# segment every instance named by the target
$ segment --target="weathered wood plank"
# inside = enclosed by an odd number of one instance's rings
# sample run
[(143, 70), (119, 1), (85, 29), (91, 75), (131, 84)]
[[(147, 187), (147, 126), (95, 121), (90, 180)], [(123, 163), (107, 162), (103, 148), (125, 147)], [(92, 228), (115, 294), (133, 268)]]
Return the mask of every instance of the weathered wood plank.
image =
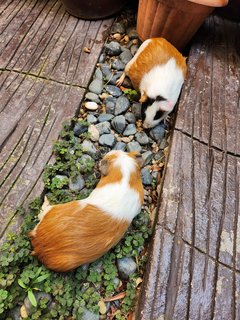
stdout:
[(2, 97), (4, 108), (0, 114), (0, 133), (3, 143), (3, 148), (0, 154), (0, 173), (1, 177), (0, 190), (0, 221), (1, 219), (0, 234), (2, 235), (15, 214), (17, 206), (21, 206), (25, 202), (41, 175), (44, 167), (51, 157), (52, 147), (52, 142), (57, 139), (63, 121), (75, 116), (79, 109), (84, 92), (83, 88), (69, 86), (29, 76), (17, 74), (14, 72), (3, 72), (4, 82), (2, 88), (3, 92)]
[[(153, 239), (153, 245), (149, 259), (149, 264), (140, 302), (139, 319), (149, 319), (154, 320), (161, 316), (165, 315), (166, 319), (230, 319), (234, 320), (237, 306), (237, 297), (235, 293), (237, 286), (236, 276), (240, 273), (239, 264), (240, 245), (239, 240), (239, 225), (240, 215), (239, 204), (240, 158), (233, 156), (221, 151), (210, 148), (204, 144), (176, 130), (173, 135), (172, 144), (160, 201), (159, 214), (157, 225)], [(165, 243), (162, 239), (166, 233), (171, 240), (171, 245)], [(221, 293), (218, 280), (224, 278)], [(229, 295), (227, 299), (223, 301), (225, 295)], [(151, 317), (146, 316), (151, 313)], [(158, 282), (161, 286), (157, 287)]]
[[(57, 0), (43, 1), (26, 0), (20, 2), (24, 4), (19, 11), (19, 7), (12, 3), (9, 4), (8, 10), (12, 7), (13, 12), (9, 15), (4, 15), (0, 25), (1, 36), (4, 40), (0, 43), (0, 68), (37, 75), (41, 77), (64, 83), (86, 87), (94, 70), (95, 64), (91, 61), (96, 61), (102, 49), (102, 46), (106, 38), (106, 32), (112, 24), (113, 18), (109, 19), (93, 21), (87, 21), (76, 18), (68, 14)], [(90, 54), (83, 51), (84, 46), (90, 48)]]
[(190, 51), (188, 63), (188, 71), (187, 78), (181, 98), (177, 115), (176, 128), (210, 145), (229, 152), (240, 155), (240, 54), (240, 40), (239, 35), (240, 31), (240, 27), (239, 23), (229, 21), (218, 17), (210, 16), (197, 35)]

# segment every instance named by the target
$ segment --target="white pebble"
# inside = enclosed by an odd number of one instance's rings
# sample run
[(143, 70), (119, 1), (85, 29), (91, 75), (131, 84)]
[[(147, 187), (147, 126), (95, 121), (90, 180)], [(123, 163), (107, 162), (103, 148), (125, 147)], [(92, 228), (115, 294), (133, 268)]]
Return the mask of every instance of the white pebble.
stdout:
[(85, 108), (89, 110), (97, 110), (98, 108), (98, 104), (95, 102), (91, 101), (87, 101), (85, 104)]

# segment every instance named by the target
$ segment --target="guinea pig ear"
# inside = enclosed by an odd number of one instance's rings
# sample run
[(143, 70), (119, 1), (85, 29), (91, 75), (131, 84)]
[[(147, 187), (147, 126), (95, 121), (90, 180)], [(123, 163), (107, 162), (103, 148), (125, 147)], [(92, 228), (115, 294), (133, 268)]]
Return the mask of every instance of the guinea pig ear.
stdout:
[(143, 167), (144, 161), (140, 153), (136, 151), (133, 151), (128, 154), (132, 155), (136, 160), (136, 161), (141, 169), (142, 165)]
[(103, 176), (107, 176), (109, 168), (109, 160), (105, 159), (104, 159), (100, 161), (99, 168), (102, 175)]

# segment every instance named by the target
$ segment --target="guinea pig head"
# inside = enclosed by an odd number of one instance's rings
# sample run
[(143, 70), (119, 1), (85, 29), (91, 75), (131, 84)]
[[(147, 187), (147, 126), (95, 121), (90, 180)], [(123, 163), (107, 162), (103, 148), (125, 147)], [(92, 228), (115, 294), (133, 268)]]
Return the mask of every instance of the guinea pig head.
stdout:
[(141, 108), (142, 115), (143, 127), (146, 128), (151, 128), (155, 126), (161, 122), (172, 110), (174, 106), (174, 104), (170, 101), (166, 99), (159, 95), (155, 98), (151, 98), (147, 97), (141, 101), (139, 102), (142, 102), (142, 110)]

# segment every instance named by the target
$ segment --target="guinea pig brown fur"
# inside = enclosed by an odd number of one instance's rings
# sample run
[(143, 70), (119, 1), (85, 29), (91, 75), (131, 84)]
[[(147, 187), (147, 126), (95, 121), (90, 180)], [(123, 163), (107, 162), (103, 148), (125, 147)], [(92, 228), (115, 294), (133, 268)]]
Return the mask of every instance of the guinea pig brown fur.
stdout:
[(38, 258), (47, 268), (60, 272), (69, 271), (83, 264), (91, 262), (99, 258), (115, 245), (116, 245), (123, 236), (135, 216), (140, 212), (143, 201), (144, 192), (141, 178), (140, 167), (141, 157), (137, 152), (110, 151), (103, 159), (100, 163), (101, 178), (96, 187), (86, 199), (55, 205), (50, 205), (46, 198), (42, 207), (42, 211), (39, 215), (40, 222), (36, 226), (29, 234), (33, 249), (32, 254)]
[(156, 126), (160, 121), (164, 120), (173, 109), (178, 99), (186, 74), (186, 58), (172, 45), (165, 38), (153, 38), (144, 41), (133, 58), (128, 62), (122, 75), (117, 81), (116, 83), (119, 87), (121, 85), (126, 75), (130, 78), (133, 86), (136, 90), (140, 91), (141, 97), (139, 101), (142, 103), (142, 108), (143, 126), (146, 128), (150, 128)]

